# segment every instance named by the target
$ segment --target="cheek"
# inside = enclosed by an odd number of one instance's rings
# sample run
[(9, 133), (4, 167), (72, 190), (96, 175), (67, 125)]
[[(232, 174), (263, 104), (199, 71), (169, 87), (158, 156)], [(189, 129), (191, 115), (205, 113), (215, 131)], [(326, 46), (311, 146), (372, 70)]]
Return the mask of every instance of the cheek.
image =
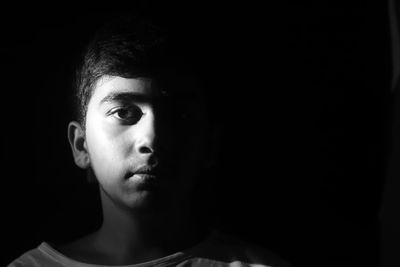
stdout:
[(100, 180), (108, 180), (119, 177), (123, 171), (123, 165), (124, 159), (123, 155), (125, 154), (123, 150), (124, 146), (122, 145), (123, 141), (120, 137), (114, 135), (108, 131), (106, 131), (102, 125), (96, 125), (92, 124), (87, 124), (86, 135), (88, 149), (90, 157), (91, 164), (96, 176)]

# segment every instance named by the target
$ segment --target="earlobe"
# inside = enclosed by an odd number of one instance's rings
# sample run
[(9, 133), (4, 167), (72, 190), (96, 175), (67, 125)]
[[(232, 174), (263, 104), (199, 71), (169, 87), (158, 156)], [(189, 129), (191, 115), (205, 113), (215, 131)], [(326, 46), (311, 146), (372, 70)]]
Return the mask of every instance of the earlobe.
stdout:
[(72, 151), (74, 159), (75, 162), (78, 167), (85, 169), (89, 167), (90, 165), (90, 161), (89, 154), (87, 148), (85, 133), (82, 127), (78, 122), (74, 121), (73, 121), (69, 123), (68, 128), (68, 138)]

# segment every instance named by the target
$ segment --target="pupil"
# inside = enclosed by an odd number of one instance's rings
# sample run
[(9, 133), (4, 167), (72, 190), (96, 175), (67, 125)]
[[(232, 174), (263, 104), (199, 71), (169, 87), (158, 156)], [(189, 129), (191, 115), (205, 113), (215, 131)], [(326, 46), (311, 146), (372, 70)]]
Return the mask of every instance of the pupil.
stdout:
[(126, 118), (129, 111), (125, 110), (120, 110), (119, 112), (119, 116), (122, 118)]

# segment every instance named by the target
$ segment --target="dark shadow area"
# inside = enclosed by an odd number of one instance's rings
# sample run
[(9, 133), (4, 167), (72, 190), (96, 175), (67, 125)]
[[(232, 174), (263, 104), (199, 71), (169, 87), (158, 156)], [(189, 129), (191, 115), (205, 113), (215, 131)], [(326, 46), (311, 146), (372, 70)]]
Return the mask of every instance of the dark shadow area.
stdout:
[[(183, 39), (190, 40), (194, 54), (201, 60), (213, 94), (212, 102), (223, 124), (223, 132), (219, 150), (219, 164), (214, 173), (217, 193), (211, 210), (217, 217), (216, 223), (220, 229), (272, 250), (296, 266), (378, 266), (379, 236), (378, 213), (391, 133), (392, 97), (390, 93), (390, 46), (386, 5), (385, 1), (372, 4), (356, 1), (343, 4), (269, 4), (256, 6), (239, 4), (197, 4), (153, 6), (141, 5), (143, 10), (151, 10), (152, 16), (178, 27)], [(4, 265), (44, 240), (63, 240), (72, 239), (97, 226), (101, 217), (96, 186), (86, 184), (85, 173), (74, 165), (67, 139), (67, 124), (73, 117), (71, 94), (73, 70), (77, 54), (109, 10), (88, 11), (66, 10), (18, 12), (18, 19), (1, 18), (2, 40), (0, 55), (2, 62), (2, 192), (2, 237), (6, 247), (1, 256), (0, 265)]]

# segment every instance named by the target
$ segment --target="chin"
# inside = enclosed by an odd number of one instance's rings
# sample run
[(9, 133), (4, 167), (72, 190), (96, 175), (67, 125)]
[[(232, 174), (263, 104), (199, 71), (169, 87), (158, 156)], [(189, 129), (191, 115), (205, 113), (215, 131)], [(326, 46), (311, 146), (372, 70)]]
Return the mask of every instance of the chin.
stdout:
[(117, 201), (126, 208), (132, 211), (156, 211), (164, 208), (168, 202), (167, 198), (163, 197), (158, 193), (151, 190), (142, 190), (134, 192), (125, 195)]

